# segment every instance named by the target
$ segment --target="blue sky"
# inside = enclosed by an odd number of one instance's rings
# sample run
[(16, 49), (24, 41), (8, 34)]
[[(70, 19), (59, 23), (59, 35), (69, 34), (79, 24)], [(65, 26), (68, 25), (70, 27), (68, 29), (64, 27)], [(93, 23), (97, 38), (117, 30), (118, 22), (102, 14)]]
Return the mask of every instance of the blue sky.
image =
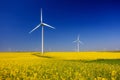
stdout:
[(40, 51), (41, 49), (41, 27), (35, 31), (31, 34), (29, 34), (29, 30), (30, 31), (40, 23), (40, 10), (42, 7), (43, 11), (43, 21), (48, 24), (56, 28), (55, 30), (45, 27), (45, 31), (44, 35), (45, 39), (45, 47), (44, 45), (45, 51), (47, 51), (51, 50), (52, 51), (74, 51), (76, 48), (76, 44), (72, 41), (76, 40), (78, 35), (80, 35), (80, 39), (84, 44), (85, 45), (80, 45), (80, 50), (82, 51), (95, 50), (113, 50), (120, 49), (120, 2), (115, 0), (0, 0), (0, 51)]

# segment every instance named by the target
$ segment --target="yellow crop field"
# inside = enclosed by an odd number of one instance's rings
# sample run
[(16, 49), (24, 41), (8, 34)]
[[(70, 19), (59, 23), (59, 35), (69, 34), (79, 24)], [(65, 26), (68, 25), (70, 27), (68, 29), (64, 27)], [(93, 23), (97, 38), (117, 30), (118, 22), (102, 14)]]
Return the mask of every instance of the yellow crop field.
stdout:
[(47, 52), (43, 55), (42, 55), (38, 52), (0, 52), (0, 80), (120, 80), (120, 52)]

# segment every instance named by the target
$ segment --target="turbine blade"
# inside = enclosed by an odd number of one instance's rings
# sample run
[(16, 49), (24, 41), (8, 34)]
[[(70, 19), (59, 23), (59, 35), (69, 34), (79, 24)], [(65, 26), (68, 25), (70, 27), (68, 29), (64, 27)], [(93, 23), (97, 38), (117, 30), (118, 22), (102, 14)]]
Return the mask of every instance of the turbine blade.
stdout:
[(79, 43), (84, 44), (82, 41), (79, 41)]
[(75, 42), (73, 43), (78, 42), (82, 44), (83, 44), (83, 42), (79, 40), (72, 41)]
[(34, 28), (34, 29), (29, 32), (30, 33), (31, 33), (35, 30), (40, 27), (41, 24), (39, 24), (39, 25)]
[(79, 39), (79, 34), (77, 39), (78, 41)]
[(41, 24), (42, 22), (42, 7), (41, 9)]
[(72, 42), (74, 42), (74, 43), (78, 41), (76, 40)]
[(51, 28), (55, 29), (55, 28), (45, 23), (43, 23), (43, 25)]

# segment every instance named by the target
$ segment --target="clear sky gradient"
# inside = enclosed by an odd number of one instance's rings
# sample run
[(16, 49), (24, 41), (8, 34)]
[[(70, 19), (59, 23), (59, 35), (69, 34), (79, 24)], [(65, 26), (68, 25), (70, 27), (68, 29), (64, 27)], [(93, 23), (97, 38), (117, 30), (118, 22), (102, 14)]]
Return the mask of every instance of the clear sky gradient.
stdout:
[(48, 24), (56, 28), (55, 30), (47, 27), (45, 27), (44, 32), (45, 44), (44, 49), (45, 47), (45, 51), (75, 51), (76, 47), (76, 43), (73, 43), (74, 40), (76, 40), (78, 35), (80, 35), (80, 39), (84, 44), (85, 45), (80, 44), (80, 50), (82, 51), (97, 50), (115, 50), (120, 49), (120, 2), (115, 0), (0, 0), (0, 51), (40, 51), (41, 49), (41, 27), (35, 31), (31, 34), (29, 34), (29, 30), (30, 31), (40, 23), (40, 10), (42, 7), (43, 11), (43, 21)]

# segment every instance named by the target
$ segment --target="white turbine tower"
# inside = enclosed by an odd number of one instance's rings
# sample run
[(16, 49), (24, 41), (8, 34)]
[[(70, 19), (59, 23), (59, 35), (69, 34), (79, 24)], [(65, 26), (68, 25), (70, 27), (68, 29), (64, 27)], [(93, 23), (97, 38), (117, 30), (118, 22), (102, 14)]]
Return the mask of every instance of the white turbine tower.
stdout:
[(77, 43), (77, 52), (79, 52), (80, 42), (82, 44), (84, 44), (80, 41), (79, 36), (78, 34), (77, 40), (73, 41)]
[(42, 30), (42, 41), (41, 39), (42, 43), (42, 47), (41, 45), (42, 49), (42, 55), (44, 51), (44, 27), (47, 26), (47, 27), (55, 29), (55, 28), (45, 23), (43, 23), (42, 10), (41, 8), (41, 20), (40, 24), (37, 25), (34, 29), (29, 32), (30, 33), (31, 33), (35, 30), (41, 26)]

